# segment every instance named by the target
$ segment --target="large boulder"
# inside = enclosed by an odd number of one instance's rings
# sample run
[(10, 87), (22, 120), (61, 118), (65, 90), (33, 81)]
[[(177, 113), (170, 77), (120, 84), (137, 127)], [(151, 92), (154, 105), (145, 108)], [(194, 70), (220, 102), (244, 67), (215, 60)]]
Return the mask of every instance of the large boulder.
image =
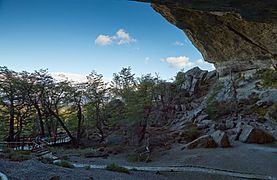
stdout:
[(200, 85), (203, 84), (203, 83), (207, 76), (208, 72), (209, 71), (204, 71), (199, 68), (200, 67), (196, 67), (191, 69), (184, 74), (184, 81), (181, 88), (191, 95), (195, 93), (198, 89), (199, 90)]
[(202, 148), (213, 148), (217, 147), (217, 144), (210, 135), (205, 135), (203, 136), (202, 136), (191, 142), (185, 145), (186, 146), (181, 149), (187, 149)]
[(218, 130), (219, 131), (216, 131), (211, 135), (214, 141), (217, 143), (219, 147), (228, 148), (226, 147), (231, 147), (231, 146), (227, 133), (226, 133), (222, 131)]
[(253, 126), (244, 126), (240, 134), (239, 139), (241, 142), (246, 143), (251, 143), (264, 144), (273, 143), (275, 140), (275, 138), (270, 134), (261, 129), (252, 127)]

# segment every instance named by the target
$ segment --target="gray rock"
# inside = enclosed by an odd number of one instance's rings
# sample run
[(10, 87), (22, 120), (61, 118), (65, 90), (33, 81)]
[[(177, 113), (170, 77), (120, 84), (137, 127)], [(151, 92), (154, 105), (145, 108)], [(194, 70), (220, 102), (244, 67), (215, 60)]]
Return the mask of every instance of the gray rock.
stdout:
[(213, 139), (218, 145), (219, 147), (228, 148), (226, 147), (231, 147), (230, 142), (228, 136), (225, 132), (219, 130), (217, 131), (216, 131), (211, 135)]
[(227, 120), (225, 124), (227, 130), (228, 129), (232, 129), (235, 125), (235, 123), (231, 120)]
[(270, 134), (261, 129), (255, 128), (251, 126), (247, 125), (245, 126), (244, 126), (241, 133), (239, 137), (239, 140), (244, 143), (251, 143), (264, 144), (273, 143), (275, 140), (275, 138)]
[(200, 67), (196, 67), (191, 69), (184, 74), (184, 82), (181, 87), (182, 89), (191, 95), (195, 93), (198, 89), (199, 91), (199, 87), (204, 81), (205, 80), (208, 73), (208, 71), (204, 71), (199, 68)]
[(203, 3), (199, 3), (196, 1), (166, 0), (164, 1), (153, 1), (152, 7), (170, 22), (185, 32), (188, 37), (202, 54), (205, 60), (211, 63), (214, 63), (218, 73), (222, 76), (229, 74), (231, 69), (234, 72), (241, 72), (248, 70), (264, 68), (268, 68), (277, 64), (275, 53), (277, 50), (277, 40), (276, 36), (277, 24), (275, 11), (271, 9), (277, 5), (275, 1), (262, 1), (254, 0), (250, 3), (236, 0), (231, 2), (226, 0), (221, 2), (208, 0)]

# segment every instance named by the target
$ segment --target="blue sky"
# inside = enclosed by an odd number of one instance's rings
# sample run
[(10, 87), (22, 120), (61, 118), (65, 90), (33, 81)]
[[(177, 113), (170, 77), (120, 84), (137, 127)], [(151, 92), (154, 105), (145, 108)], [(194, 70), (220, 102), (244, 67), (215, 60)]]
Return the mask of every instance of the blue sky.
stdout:
[(169, 23), (151, 8), (149, 4), (130, 2), (126, 0), (0, 0), (0, 65), (5, 66), (18, 71), (24, 70), (31, 71), (43, 68), (48, 68), (50, 72), (57, 73), (63, 72), (69, 75), (87, 74), (94, 70), (102, 74), (106, 77), (111, 77), (113, 72), (117, 72), (123, 67), (131, 66), (134, 72), (139, 76), (142, 74), (158, 72), (162, 78), (167, 79), (174, 76), (179, 70), (183, 68), (187, 70), (197, 65), (204, 69), (212, 70), (212, 65), (204, 62), (198, 59), (203, 59), (201, 55), (189, 41), (183, 32)]

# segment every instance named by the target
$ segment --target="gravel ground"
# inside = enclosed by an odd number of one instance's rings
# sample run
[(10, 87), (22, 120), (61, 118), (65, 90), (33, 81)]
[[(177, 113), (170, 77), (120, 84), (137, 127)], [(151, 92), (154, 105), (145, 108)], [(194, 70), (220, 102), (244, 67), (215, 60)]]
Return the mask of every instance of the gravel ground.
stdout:
[[(82, 158), (69, 155), (72, 162), (75, 162), (87, 164), (102, 165), (113, 163), (121, 165), (150, 166), (175, 166), (190, 165), (214, 168), (241, 172), (265, 175), (272, 176), (277, 178), (277, 144), (267, 146), (263, 145), (245, 144), (237, 144), (234, 148), (221, 149), (223, 148), (209, 149), (198, 149), (181, 151), (181, 145), (174, 146), (171, 150), (163, 152), (152, 157), (153, 162), (147, 163), (130, 163), (126, 161), (126, 154), (112, 156), (106, 159), (100, 158)], [(4, 160), (0, 160), (0, 172), (6, 174), (10, 179), (21, 180), (47, 180), (54, 176), (58, 176), (62, 179), (67, 180), (86, 180), (90, 179), (109, 180), (117, 179), (122, 180), (136, 179), (141, 180), (147, 179), (152, 180), (167, 180), (205, 179), (209, 180), (220, 179), (226, 180), (237, 179), (226, 176), (213, 175), (205, 173), (179, 172), (163, 172), (159, 174), (152, 172), (133, 171), (130, 175), (103, 170), (95, 169), (88, 170), (75, 168), (76, 169), (70, 169), (42, 163), (35, 160), (31, 160), (23, 162), (12, 162)]]
[(72, 156), (70, 158), (71, 161), (79, 163), (88, 164), (103, 165), (113, 163), (129, 166), (135, 165), (136, 166), (181, 166), (188, 165), (204, 167), (227, 170), (241, 172), (256, 174), (274, 176), (272, 177), (277, 177), (277, 144), (267, 145), (247, 144), (239, 143), (230, 148), (201, 149), (185, 150), (181, 150), (182, 145), (177, 145), (168, 151), (161, 152), (151, 157), (152, 161), (149, 163), (131, 163), (127, 161), (127, 154), (120, 154), (115, 156), (111, 156), (105, 159), (101, 158), (83, 158)]
[(52, 177), (59, 176), (63, 180), (88, 180), (92, 179), (97, 180), (184, 180), (189, 179), (187, 180), (195, 179), (193, 180), (201, 179), (212, 180), (216, 179), (221, 180), (239, 180), (236, 178), (232, 178), (223, 176), (206, 174), (202, 173), (182, 173), (172, 172), (162, 173), (158, 174), (150, 172), (144, 172), (134, 171), (129, 174), (118, 173), (104, 170), (97, 170), (93, 169), (89, 170), (81, 169), (70, 169), (42, 163), (38, 161), (34, 160), (30, 160), (23, 162), (12, 162), (8, 161), (0, 160), (0, 171), (6, 174), (10, 180), (47, 180)]

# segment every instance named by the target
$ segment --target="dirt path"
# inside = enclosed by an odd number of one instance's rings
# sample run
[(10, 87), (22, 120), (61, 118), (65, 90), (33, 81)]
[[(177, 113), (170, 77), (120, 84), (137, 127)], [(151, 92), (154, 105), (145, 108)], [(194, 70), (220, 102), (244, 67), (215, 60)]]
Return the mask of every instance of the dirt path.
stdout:
[[(277, 180), (277, 177), (254, 174), (239, 172), (210, 168), (205, 167), (187, 166), (154, 166), (121, 166), (123, 167), (130, 170), (140, 171), (157, 172), (188, 172), (201, 173), (205, 173), (215, 175), (220, 175), (233, 177), (238, 178), (254, 179), (267, 180)], [(72, 163), (75, 168), (84, 168), (89, 166), (90, 168), (95, 169), (105, 169), (107, 165), (96, 165), (84, 164)], [(54, 162), (58, 162), (61, 160), (58, 160)]]

